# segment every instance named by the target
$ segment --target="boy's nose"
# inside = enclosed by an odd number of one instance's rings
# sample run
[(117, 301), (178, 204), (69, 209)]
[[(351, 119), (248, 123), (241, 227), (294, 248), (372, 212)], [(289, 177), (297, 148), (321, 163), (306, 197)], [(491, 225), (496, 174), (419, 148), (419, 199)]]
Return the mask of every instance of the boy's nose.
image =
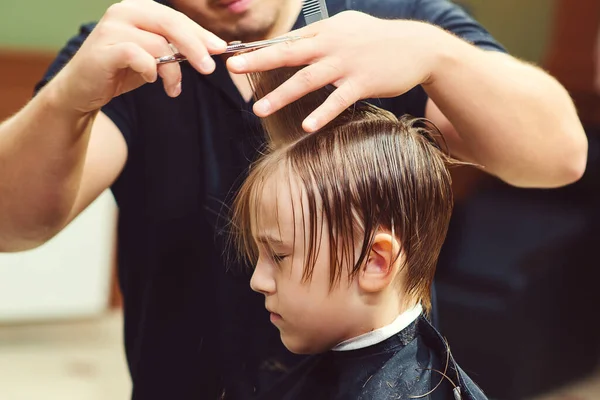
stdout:
[(271, 267), (261, 262), (260, 258), (256, 266), (251, 279), (250, 284), (252, 290), (267, 295), (275, 293), (276, 287), (275, 281), (272, 275), (271, 271)]

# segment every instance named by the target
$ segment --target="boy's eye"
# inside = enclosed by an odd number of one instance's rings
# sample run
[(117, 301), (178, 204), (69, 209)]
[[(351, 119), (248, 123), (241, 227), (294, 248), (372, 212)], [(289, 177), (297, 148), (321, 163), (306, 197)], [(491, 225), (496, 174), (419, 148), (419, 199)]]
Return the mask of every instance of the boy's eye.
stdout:
[(283, 261), (287, 256), (288, 255), (274, 254), (273, 255), (273, 260), (277, 263), (279, 263)]

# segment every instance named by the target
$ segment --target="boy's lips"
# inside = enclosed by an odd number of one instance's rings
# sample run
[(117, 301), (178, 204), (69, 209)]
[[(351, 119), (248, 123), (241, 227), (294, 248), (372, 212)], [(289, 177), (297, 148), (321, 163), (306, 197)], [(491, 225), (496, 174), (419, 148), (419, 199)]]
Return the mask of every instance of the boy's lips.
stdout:
[(271, 309), (267, 307), (266, 309), (270, 314), (270, 320), (271, 322), (278, 321), (282, 319), (281, 315), (272, 311)]
[(274, 323), (281, 320), (282, 319), (281, 315), (280, 315), (276, 313), (271, 312), (270, 315), (270, 320), (273, 324)]

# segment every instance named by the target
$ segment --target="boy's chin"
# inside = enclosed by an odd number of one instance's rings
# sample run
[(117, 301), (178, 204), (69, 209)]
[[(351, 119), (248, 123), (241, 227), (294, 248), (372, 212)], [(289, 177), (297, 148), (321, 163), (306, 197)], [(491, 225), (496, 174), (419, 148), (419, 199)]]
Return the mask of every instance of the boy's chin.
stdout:
[(322, 353), (330, 349), (324, 345), (319, 346), (319, 344), (311, 343), (308, 341), (304, 341), (297, 338), (290, 338), (281, 333), (280, 337), (284, 345), (291, 353), (299, 355), (308, 355)]

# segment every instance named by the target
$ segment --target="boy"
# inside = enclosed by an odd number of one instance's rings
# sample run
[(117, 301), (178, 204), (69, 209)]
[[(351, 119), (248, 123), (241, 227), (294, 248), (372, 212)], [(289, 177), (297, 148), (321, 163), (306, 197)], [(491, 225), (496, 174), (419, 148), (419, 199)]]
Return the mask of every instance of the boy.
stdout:
[[(265, 306), (270, 313), (271, 322), (279, 329), (282, 342), (294, 354), (315, 354), (289, 374), (262, 398), (273, 399), (341, 399), (456, 398), (485, 399), (484, 394), (456, 365), (443, 338), (429, 323), (425, 316), (431, 307), (429, 295), (438, 256), (446, 234), (452, 209), (451, 180), (447, 166), (456, 163), (443, 153), (431, 133), (417, 121), (401, 118), (367, 104), (357, 104), (317, 133), (307, 135), (295, 128), (329, 89), (323, 89), (294, 103), (268, 118), (264, 123), (272, 145), (252, 168), (235, 201), (233, 219), (238, 248), (255, 266), (251, 282), (252, 289), (265, 295)], [(252, 77), (258, 98), (286, 79), (290, 71), (279, 70)]]

